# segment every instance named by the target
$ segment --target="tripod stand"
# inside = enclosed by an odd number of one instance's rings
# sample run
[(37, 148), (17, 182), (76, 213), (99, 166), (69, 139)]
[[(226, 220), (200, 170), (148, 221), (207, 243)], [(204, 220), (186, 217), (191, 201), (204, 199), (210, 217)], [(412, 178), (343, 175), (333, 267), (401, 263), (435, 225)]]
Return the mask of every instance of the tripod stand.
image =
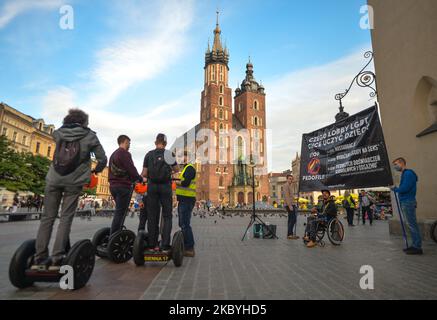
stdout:
[(278, 239), (275, 232), (274, 233), (270, 227), (271, 226), (266, 225), (262, 219), (257, 216), (255, 208), (255, 174), (254, 170), (255, 168), (255, 164), (251, 161), (249, 165), (248, 166), (252, 168), (252, 197), (253, 195), (252, 204), (252, 210), (251, 219), (249, 223), (243, 236), (241, 241), (244, 241), (245, 238), (247, 233), (252, 225), (257, 221), (261, 224), (262, 228), (266, 228), (271, 235), (276, 239)]

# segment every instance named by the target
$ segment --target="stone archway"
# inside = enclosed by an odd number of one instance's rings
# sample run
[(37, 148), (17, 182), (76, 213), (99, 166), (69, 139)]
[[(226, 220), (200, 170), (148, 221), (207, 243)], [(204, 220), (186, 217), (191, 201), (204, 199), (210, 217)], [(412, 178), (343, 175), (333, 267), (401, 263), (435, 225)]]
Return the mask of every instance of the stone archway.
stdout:
[(411, 114), (413, 118), (413, 122), (416, 128), (417, 137), (421, 137), (429, 134), (437, 132), (437, 80), (433, 78), (429, 77), (423, 77), (419, 82), (417, 86), (415, 95), (414, 100), (414, 110), (412, 110)]
[(248, 204), (252, 204), (253, 202), (253, 194), (254, 193), (250, 192), (248, 194)]

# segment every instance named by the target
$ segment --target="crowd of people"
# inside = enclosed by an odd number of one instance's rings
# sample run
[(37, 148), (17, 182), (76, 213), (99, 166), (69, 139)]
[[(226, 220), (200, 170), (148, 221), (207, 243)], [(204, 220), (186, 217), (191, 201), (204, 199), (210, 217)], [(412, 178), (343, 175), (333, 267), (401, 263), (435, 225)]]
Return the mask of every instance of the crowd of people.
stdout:
[[(109, 158), (109, 178), (110, 190), (115, 206), (110, 232), (111, 235), (121, 229), (130, 206), (135, 184), (147, 184), (147, 192), (143, 195), (138, 230), (145, 230), (147, 224), (148, 238), (148, 250), (158, 252), (166, 252), (170, 251), (173, 211), (173, 185), (176, 180), (177, 213), (179, 226), (183, 232), (185, 249), (184, 256), (194, 257), (195, 253), (194, 248), (195, 244), (191, 221), (192, 212), (196, 204), (196, 170), (188, 157), (188, 153), (184, 151), (182, 164), (178, 164), (174, 154), (166, 149), (167, 141), (166, 135), (161, 133), (156, 136), (154, 149), (149, 151), (145, 156), (141, 173), (135, 168), (130, 151), (131, 139), (125, 135), (120, 135), (117, 139), (118, 147)], [(57, 146), (52, 163), (46, 176), (44, 207), (36, 239), (34, 264), (32, 268), (40, 270), (46, 267), (50, 270), (59, 270), (68, 245), (71, 227), (77, 208), (83, 205), (95, 210), (98, 202), (79, 202), (83, 187), (90, 182), (92, 174), (97, 174), (103, 171), (108, 162), (106, 154), (95, 132), (88, 127), (88, 115), (79, 109), (71, 109), (63, 121), (62, 127), (54, 131), (53, 136)], [(415, 201), (417, 177), (413, 170), (407, 169), (405, 159), (399, 158), (394, 161), (394, 168), (402, 173), (400, 186), (392, 190), (399, 195), (400, 205), (407, 218), (407, 224), (413, 238), (412, 246), (404, 250), (408, 254), (422, 254), (421, 241), (417, 226), (415, 212)], [(288, 214), (288, 239), (295, 240), (299, 238), (296, 234), (296, 223), (298, 204), (291, 188), (293, 176), (288, 174), (285, 192), (285, 208)], [(313, 216), (321, 217), (328, 222), (337, 216), (338, 210), (329, 190), (322, 190), (322, 198), (312, 210)], [(366, 217), (373, 224), (373, 213), (371, 209), (374, 199), (362, 190), (359, 204), (362, 214), (362, 223), (366, 224)], [(308, 248), (316, 246), (315, 232), (317, 219), (309, 219), (305, 235)], [(357, 205), (350, 195), (346, 193), (343, 205), (346, 211), (349, 225), (353, 226), (354, 211)], [(60, 220), (51, 256), (48, 249), (54, 223), (60, 208)], [(91, 154), (95, 157), (98, 164), (91, 170)], [(209, 211), (211, 207), (211, 201), (206, 201), (205, 208)]]
[[(34, 261), (31, 268), (35, 270), (47, 269), (53, 271), (59, 270), (62, 260), (66, 253), (72, 223), (77, 209), (95, 211), (100, 204), (96, 201), (80, 201), (83, 186), (89, 184), (91, 175), (101, 173), (108, 163), (110, 191), (113, 200), (114, 210), (110, 232), (110, 236), (121, 229), (129, 209), (140, 209), (139, 202), (131, 202), (135, 184), (147, 184), (147, 191), (142, 198), (138, 230), (145, 230), (147, 225), (148, 237), (148, 250), (158, 252), (169, 252), (171, 243), (173, 200), (173, 181), (176, 181), (177, 213), (180, 227), (184, 236), (184, 256), (194, 257), (194, 237), (190, 223), (192, 211), (196, 203), (196, 170), (189, 160), (185, 151), (181, 165), (176, 162), (175, 155), (166, 149), (167, 139), (165, 134), (159, 133), (155, 140), (155, 148), (145, 155), (141, 175), (135, 168), (130, 151), (131, 139), (126, 135), (120, 135), (117, 139), (118, 148), (113, 152), (108, 161), (106, 154), (95, 132), (88, 127), (88, 115), (80, 109), (71, 109), (63, 121), (62, 127), (54, 131), (53, 136), (57, 146), (52, 163), (46, 176), (45, 199), (45, 209), (41, 218), (36, 240)], [(54, 223), (60, 210), (60, 220), (51, 256), (48, 249)], [(97, 161), (95, 168), (91, 171), (91, 157), (92, 153)]]

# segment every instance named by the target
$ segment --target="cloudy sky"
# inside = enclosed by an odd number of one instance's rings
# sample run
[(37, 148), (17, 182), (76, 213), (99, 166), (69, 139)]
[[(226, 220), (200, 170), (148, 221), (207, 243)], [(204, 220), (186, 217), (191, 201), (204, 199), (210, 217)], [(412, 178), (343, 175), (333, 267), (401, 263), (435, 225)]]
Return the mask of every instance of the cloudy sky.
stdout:
[[(366, 62), (363, 53), (371, 48), (370, 32), (359, 27), (363, 15), (360, 10), (367, 0), (231, 0), (149, 0), (145, 1), (125, 0), (69, 0), (0, 0), (0, 100), (25, 113), (59, 126), (67, 110), (72, 107), (80, 107), (90, 114), (90, 127), (95, 130), (109, 155), (115, 148), (117, 135), (124, 133), (132, 138), (132, 151), (136, 165), (140, 169), (145, 152), (152, 148), (155, 135), (159, 132), (166, 132), (171, 141), (198, 122), (200, 117), (200, 93), (203, 87), (204, 53), (209, 39), (213, 39), (217, 6), (220, 11), (220, 21), (222, 36), (230, 51), (230, 85), (234, 90), (245, 76), (245, 67), (249, 54), (254, 65), (256, 79), (261, 80), (266, 89), (267, 98), (267, 126), (271, 131), (271, 143), (268, 147), (271, 171), (289, 170), (293, 158), (300, 147), (302, 133), (313, 131), (332, 122), (338, 109), (334, 95), (348, 87), (350, 81)], [(354, 113), (373, 104), (365, 90), (354, 88), (344, 103), (347, 112)], [(63, 5), (69, 5), (73, 13), (73, 29), (64, 29), (59, 26), (67, 21)]]

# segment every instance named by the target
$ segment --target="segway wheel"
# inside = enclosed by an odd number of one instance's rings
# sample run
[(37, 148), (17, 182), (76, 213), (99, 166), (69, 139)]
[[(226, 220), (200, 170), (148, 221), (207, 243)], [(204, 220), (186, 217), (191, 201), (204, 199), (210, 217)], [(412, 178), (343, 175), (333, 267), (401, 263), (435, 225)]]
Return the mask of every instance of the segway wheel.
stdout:
[(127, 230), (121, 230), (111, 236), (108, 242), (108, 258), (112, 261), (116, 263), (124, 263), (131, 259), (133, 254), (133, 246), (135, 239), (135, 235), (133, 231)]
[(133, 246), (133, 255), (134, 263), (138, 266), (143, 266), (145, 262), (144, 257), (144, 251), (147, 244), (147, 235), (145, 231), (139, 231), (135, 239)]
[(20, 289), (32, 286), (34, 282), (30, 279), (25, 276), (25, 271), (31, 266), (35, 252), (35, 239), (31, 239), (24, 242), (17, 250), (12, 258), (9, 268), (9, 277), (11, 284)]
[(66, 260), (66, 264), (72, 267), (74, 272), (74, 285), (73, 283), (74, 290), (84, 287), (87, 283), (92, 274), (94, 268), (95, 262), (95, 251), (91, 241), (87, 240), (82, 240), (74, 244), (74, 245), (70, 250), (67, 256)]
[(183, 262), (184, 252), (184, 239), (182, 231), (177, 231), (174, 235), (172, 241), (171, 257), (176, 267), (180, 267), (181, 266)]
[(97, 249), (98, 246), (107, 245), (109, 238), (110, 233), (110, 229), (109, 227), (105, 227), (98, 230), (95, 234), (91, 242), (94, 248), (95, 254), (100, 257), (101, 257), (98, 250)]

